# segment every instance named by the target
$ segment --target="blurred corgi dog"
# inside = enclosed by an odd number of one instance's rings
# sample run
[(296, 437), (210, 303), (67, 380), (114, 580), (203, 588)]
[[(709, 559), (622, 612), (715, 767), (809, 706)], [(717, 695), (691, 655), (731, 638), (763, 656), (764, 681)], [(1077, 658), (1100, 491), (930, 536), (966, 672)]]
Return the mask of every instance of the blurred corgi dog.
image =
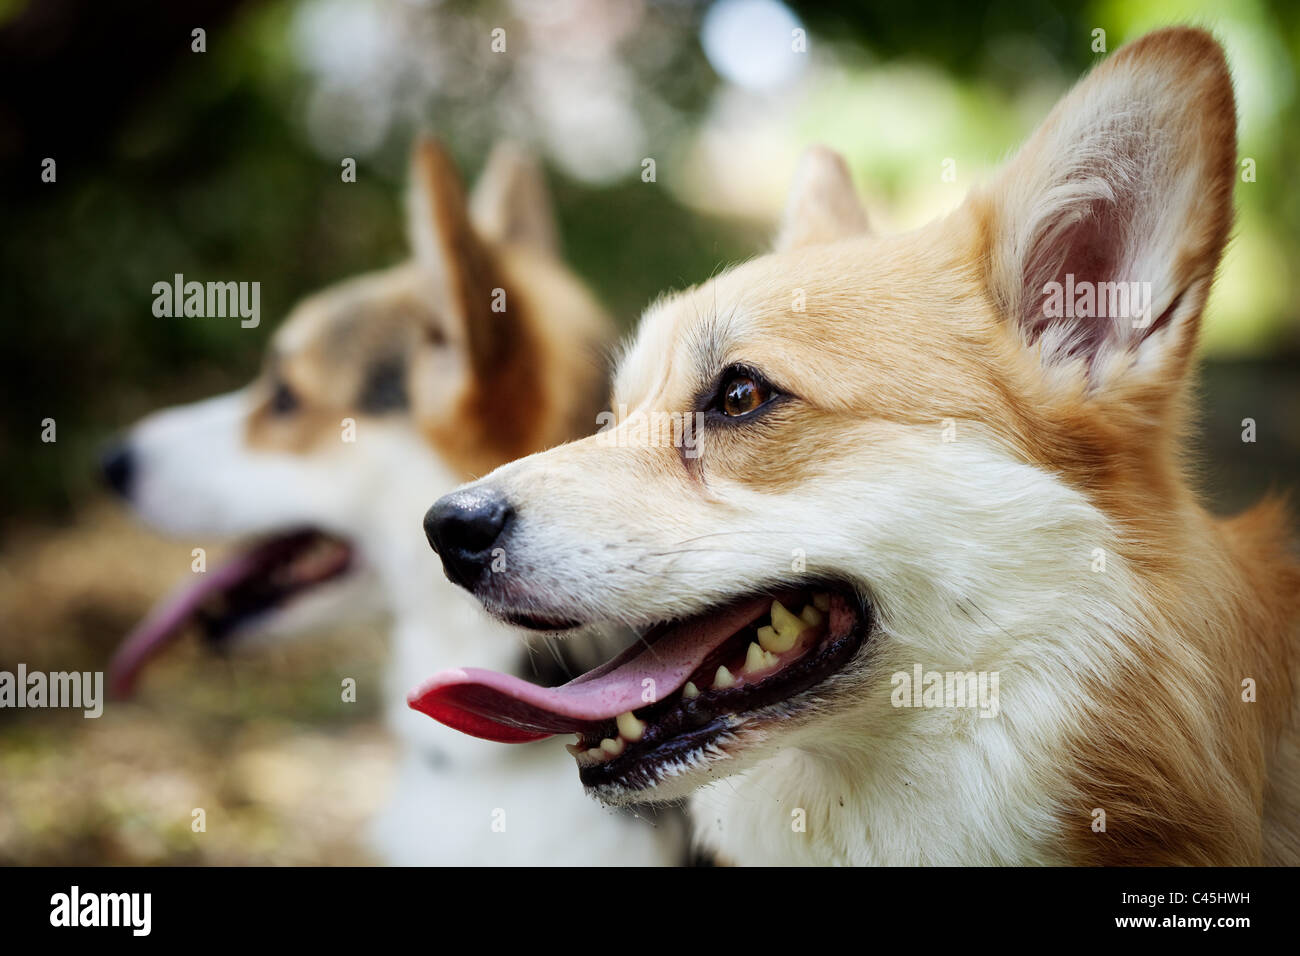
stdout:
[[(193, 621), (215, 639), (249, 644), (385, 611), (393, 618), (386, 685), (389, 722), (405, 747), (394, 801), (375, 823), (374, 841), (385, 861), (403, 864), (674, 863), (682, 849), (670, 819), (659, 832), (625, 814), (593, 808), (556, 745), (488, 752), (408, 711), (403, 692), (429, 669), (469, 659), (516, 670), (530, 658), (516, 631), (502, 626), (441, 577), (418, 527), (430, 485), (449, 489), (506, 461), (592, 431), (604, 396), (609, 319), (557, 256), (554, 224), (541, 172), (517, 150), (498, 146), (471, 198), (465, 196), (449, 156), (432, 140), (421, 140), (413, 151), (409, 219), (414, 257), (403, 265), (338, 284), (301, 302), (274, 336), (261, 375), (241, 391), (152, 415), (134, 427), (104, 464), (108, 479), (147, 523), (172, 535), (254, 535), (259, 541), (162, 604), (126, 641), (115, 657), (110, 680), (120, 693), (128, 691), (145, 662)], [(503, 810), (509, 827), (493, 826)]]
[[(412, 695), (412, 705), (443, 722), (495, 740), (573, 731), (579, 775), (593, 795), (609, 803), (690, 798), (697, 839), (723, 859), (746, 864), (1240, 864), (1299, 861), (1295, 695), (1300, 567), (1288, 548), (1286, 509), (1273, 500), (1231, 520), (1212, 517), (1198, 504), (1184, 469), (1197, 328), (1230, 227), (1236, 155), (1234, 94), (1222, 49), (1204, 31), (1170, 28), (1120, 49), (1071, 91), (999, 175), (943, 220), (907, 235), (872, 237), (841, 159), (814, 149), (800, 167), (776, 250), (650, 308), (616, 375), (613, 408), (628, 410), (614, 430), (512, 463), (433, 504), (425, 526), (448, 571), (497, 615), (551, 630), (610, 618), (645, 630), (643, 645), (558, 689), (474, 669), (437, 674)], [(631, 435), (639, 417), (663, 410), (699, 415), (698, 455)], [(1141, 283), (1128, 311), (1096, 307), (1122, 283)], [(508, 574), (480, 573), (484, 547), (509, 554)], [(1051, 302), (1064, 286), (1077, 290), (1072, 310)]]

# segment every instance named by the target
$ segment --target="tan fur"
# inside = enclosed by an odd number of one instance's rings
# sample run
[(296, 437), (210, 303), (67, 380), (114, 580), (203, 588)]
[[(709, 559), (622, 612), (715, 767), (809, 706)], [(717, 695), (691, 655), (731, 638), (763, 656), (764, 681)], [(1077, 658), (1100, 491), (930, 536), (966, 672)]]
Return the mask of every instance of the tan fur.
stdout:
[[(624, 616), (668, 613), (658, 592), (675, 585), (680, 608), (696, 614), (745, 586), (718, 574), (651, 572), (667, 544), (713, 539), (756, 550), (764, 535), (750, 526), (765, 511), (798, 515), (827, 486), (851, 471), (908, 454), (947, 423), (1078, 495), (1106, 530), (1103, 537), (1070, 545), (1109, 550), (1116, 565), (1114, 616), (1086, 623), (1119, 632), (1077, 634), (1080, 659), (1112, 658), (1091, 669), (1042, 675), (1062, 691), (1042, 726), (1034, 780), (996, 782), (1009, 790), (1025, 786), (1025, 808), (1052, 807), (1043, 829), (1026, 821), (1020, 860), (1108, 864), (1297, 862), (1299, 752), (1292, 720), (1300, 646), (1300, 567), (1287, 542), (1288, 512), (1275, 500), (1226, 521), (1209, 516), (1190, 487), (1185, 460), (1196, 331), (1232, 218), (1236, 117), (1223, 51), (1207, 33), (1174, 28), (1123, 47), (1067, 96), (1000, 177), (943, 221), (902, 237), (870, 238), (843, 165), (815, 153), (802, 168), (776, 250), (650, 309), (617, 374), (613, 403), (629, 413), (695, 409), (733, 362), (759, 368), (788, 398), (749, 424), (711, 426), (694, 464), (672, 447), (617, 447), (593, 437), (506, 468), (497, 479), (531, 527), (516, 544), (535, 564), (488, 602), (567, 617), (591, 603), (555, 571), (555, 542), (569, 535), (640, 544), (638, 574), (657, 583)], [(1086, 270), (1125, 241), (1148, 256), (1129, 267), (1157, 277), (1155, 322), (1145, 330), (1117, 324), (1101, 344), (1076, 345), (1032, 324), (1042, 285), (1067, 259), (1052, 230), (1089, 222), (1061, 212), (1098, 199), (1085, 192), (1089, 162), (1116, 181), (1109, 201), (1135, 216), (1134, 234), (1074, 238), (1069, 255)], [(807, 768), (820, 765), (835, 782), (845, 740), (825, 751), (799, 737)], [(859, 832), (822, 849), (836, 859), (854, 859)], [(868, 705), (846, 697), (818, 704), (826, 715)], [(799, 786), (773, 770), (752, 798), (765, 801), (776, 783)], [(1015, 857), (974, 842), (972, 859)], [(1243, 702), (1242, 681), (1257, 684), (1258, 701)], [(1091, 828), (1097, 807), (1108, 815), (1104, 833)]]

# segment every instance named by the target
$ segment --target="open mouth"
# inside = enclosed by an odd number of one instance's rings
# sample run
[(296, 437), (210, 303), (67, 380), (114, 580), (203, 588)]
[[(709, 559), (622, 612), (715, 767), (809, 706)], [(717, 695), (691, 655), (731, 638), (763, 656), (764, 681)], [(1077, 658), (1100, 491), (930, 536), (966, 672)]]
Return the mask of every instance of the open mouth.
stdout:
[(579, 736), (569, 748), (578, 762), (581, 781), (590, 788), (618, 785), (632, 790), (654, 786), (670, 763), (691, 757), (743, 725), (785, 717), (798, 709), (801, 697), (844, 667), (854, 657), (870, 628), (870, 610), (849, 588), (832, 586), (766, 594), (735, 601), (691, 618), (656, 626), (621, 655), (559, 687), (546, 689), (506, 674), (471, 668), (440, 672), (409, 697), (410, 706), (457, 730), (490, 740), (519, 743), (569, 731)]
[(353, 549), (346, 541), (314, 529), (298, 529), (260, 541), (217, 568), (195, 575), (196, 581), (181, 588), (158, 605), (120, 644), (109, 665), (109, 681), (112, 692), (119, 697), (129, 696), (144, 665), (194, 623), (210, 641), (220, 641), (303, 594), (345, 574), (353, 565)]

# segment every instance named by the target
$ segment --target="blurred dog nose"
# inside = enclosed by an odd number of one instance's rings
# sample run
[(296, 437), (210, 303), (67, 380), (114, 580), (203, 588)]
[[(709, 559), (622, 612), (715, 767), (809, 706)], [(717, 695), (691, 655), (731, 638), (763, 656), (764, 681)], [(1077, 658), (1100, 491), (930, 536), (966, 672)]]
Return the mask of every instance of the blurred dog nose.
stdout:
[(426, 513), (423, 524), (430, 545), (440, 557), (448, 578), (471, 591), (491, 562), (493, 549), (514, 512), (505, 496), (495, 489), (480, 487), (453, 492), (438, 500)]
[(135, 459), (128, 444), (118, 443), (109, 447), (102, 455), (100, 464), (102, 477), (107, 486), (124, 498), (128, 499), (135, 470)]

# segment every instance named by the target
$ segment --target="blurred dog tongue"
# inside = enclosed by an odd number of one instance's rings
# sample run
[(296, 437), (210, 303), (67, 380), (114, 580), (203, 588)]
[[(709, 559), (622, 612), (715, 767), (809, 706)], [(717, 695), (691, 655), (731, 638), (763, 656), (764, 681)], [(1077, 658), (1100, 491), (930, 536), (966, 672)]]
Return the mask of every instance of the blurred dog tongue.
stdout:
[(543, 688), (513, 676), (476, 668), (452, 669), (435, 675), (408, 697), (408, 705), (448, 726), (479, 738), (508, 743), (528, 742), (563, 732), (578, 732), (593, 723), (608, 720), (665, 697), (680, 688), (713, 651), (771, 605), (768, 597), (733, 605), (723, 611), (674, 625), (649, 645), (635, 644), (612, 660), (557, 688)]
[(169, 597), (158, 603), (117, 648), (109, 664), (109, 690), (115, 697), (126, 698), (132, 693), (137, 678), (147, 662), (182, 633), (184, 626), (211, 595), (225, 591), (258, 572), (264, 565), (268, 546), (252, 549), (211, 572), (197, 575), (197, 581), (177, 589)]

